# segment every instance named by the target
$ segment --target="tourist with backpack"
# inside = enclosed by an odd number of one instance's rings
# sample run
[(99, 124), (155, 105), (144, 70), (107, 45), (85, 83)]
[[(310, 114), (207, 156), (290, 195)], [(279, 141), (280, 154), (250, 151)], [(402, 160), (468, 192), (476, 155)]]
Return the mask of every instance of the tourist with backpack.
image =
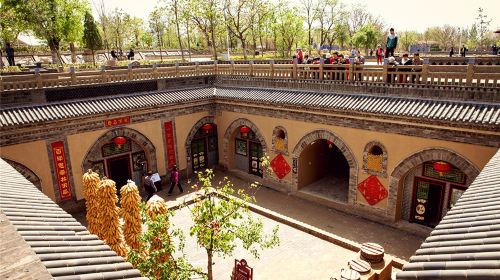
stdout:
[(146, 201), (148, 201), (157, 191), (157, 189), (152, 178), (153, 173), (152, 171), (148, 171), (147, 175), (144, 179), (144, 188), (147, 193), (147, 196)]

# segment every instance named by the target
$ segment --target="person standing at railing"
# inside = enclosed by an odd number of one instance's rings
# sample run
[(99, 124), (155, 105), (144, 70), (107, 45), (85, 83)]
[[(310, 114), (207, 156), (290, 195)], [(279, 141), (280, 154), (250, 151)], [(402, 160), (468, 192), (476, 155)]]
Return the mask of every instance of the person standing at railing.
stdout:
[(10, 43), (6, 43), (6, 50), (5, 48), (7, 59), (10, 67), (11, 66), (15, 66), (14, 52), (14, 48), (12, 48)]
[[(361, 53), (358, 49), (356, 57), (354, 59), (354, 64), (357, 65), (364, 65), (365, 63), (365, 57), (361, 55)], [(360, 71), (357, 76), (358, 77), (354, 76), (358, 81), (362, 81), (362, 76), (361, 71)], [(361, 70), (363, 69), (362, 67)]]
[(127, 59), (129, 60), (133, 60), (135, 55), (133, 49), (130, 49), (128, 56), (127, 54)]
[(301, 47), (298, 47), (296, 51), (297, 61), (298, 64), (302, 64), (303, 62), (303, 51), (302, 53)]
[(324, 64), (332, 64), (331, 58), (331, 54), (329, 53), (328, 52), (325, 56)]
[(461, 56), (464, 57), (466, 56), (466, 51), (468, 51), (468, 50), (465, 46), (464, 44), (460, 50)]
[[(419, 55), (419, 53), (418, 52), (413, 54), (412, 65), (423, 65), (423, 62)], [(416, 83), (414, 82), (419, 80), (417, 80), (417, 74), (412, 74), (412, 83)], [(412, 68), (412, 72), (420, 72), (423, 70), (420, 68)]]
[(449, 57), (453, 57), (454, 53), (454, 49), (452, 46), (449, 54)]
[[(409, 59), (409, 57), (408, 53), (404, 53), (400, 63), (400, 65), (405, 66), (409, 66), (413, 64), (411, 59)], [(405, 74), (403, 75), (399, 75), (399, 82), (404, 83), (407, 81), (407, 75)], [(409, 72), (412, 70), (409, 68), (400, 68), (399, 71), (404, 72)]]
[(376, 52), (377, 65), (382, 65), (383, 63), (384, 54), (384, 50), (382, 49), (380, 43), (377, 47)]
[(390, 28), (390, 32), (387, 37), (386, 44), (386, 50), (385, 57), (395, 56), (394, 55), (394, 51), (397, 47), (398, 40), (398, 36), (395, 33), (394, 28)]

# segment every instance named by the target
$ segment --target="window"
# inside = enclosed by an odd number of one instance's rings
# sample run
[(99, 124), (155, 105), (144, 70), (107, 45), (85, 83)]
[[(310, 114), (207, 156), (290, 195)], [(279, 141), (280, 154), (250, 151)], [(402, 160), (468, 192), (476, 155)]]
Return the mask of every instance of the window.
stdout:
[(287, 141), (288, 141), (286, 132), (284, 128), (280, 126), (276, 127), (273, 132), (273, 149), (275, 153), (279, 153), (288, 154), (288, 145)]
[(372, 141), (366, 145), (363, 155), (363, 171), (371, 175), (381, 176), (386, 177), (387, 175), (387, 153), (385, 148), (380, 142)]

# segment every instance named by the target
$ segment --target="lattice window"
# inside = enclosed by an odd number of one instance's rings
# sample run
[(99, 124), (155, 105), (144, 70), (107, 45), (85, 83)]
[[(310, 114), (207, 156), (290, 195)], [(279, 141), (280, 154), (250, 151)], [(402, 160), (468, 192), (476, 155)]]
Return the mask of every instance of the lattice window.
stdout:
[(387, 177), (387, 153), (385, 148), (380, 142), (372, 141), (366, 145), (363, 155), (363, 172), (373, 175)]
[(288, 140), (286, 131), (283, 127), (279, 126), (278, 126), (274, 128), (273, 133), (272, 143), (273, 145), (273, 150), (275, 153), (279, 153), (287, 155), (288, 153)]

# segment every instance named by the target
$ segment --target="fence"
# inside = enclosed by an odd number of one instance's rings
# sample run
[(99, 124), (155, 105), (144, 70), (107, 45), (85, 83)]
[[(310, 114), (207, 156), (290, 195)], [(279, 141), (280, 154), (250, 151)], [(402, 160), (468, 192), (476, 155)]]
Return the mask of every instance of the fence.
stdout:
[(341, 81), (355, 83), (383, 83), (387, 84), (394, 83), (467, 86), (499, 88), (500, 76), (500, 65), (429, 65), (429, 64), (409, 66), (366, 65), (298, 64), (255, 64), (251, 62), (246, 64), (220, 64), (216, 63), (206, 64), (197, 63), (154, 66), (149, 68), (107, 69), (77, 72), (73, 68), (67, 73), (34, 73), (19, 75), (8, 75), (0, 76), (0, 91), (22, 90), (108, 83), (146, 80), (207, 75), (240, 76), (276, 79), (293, 79), (327, 81)]

